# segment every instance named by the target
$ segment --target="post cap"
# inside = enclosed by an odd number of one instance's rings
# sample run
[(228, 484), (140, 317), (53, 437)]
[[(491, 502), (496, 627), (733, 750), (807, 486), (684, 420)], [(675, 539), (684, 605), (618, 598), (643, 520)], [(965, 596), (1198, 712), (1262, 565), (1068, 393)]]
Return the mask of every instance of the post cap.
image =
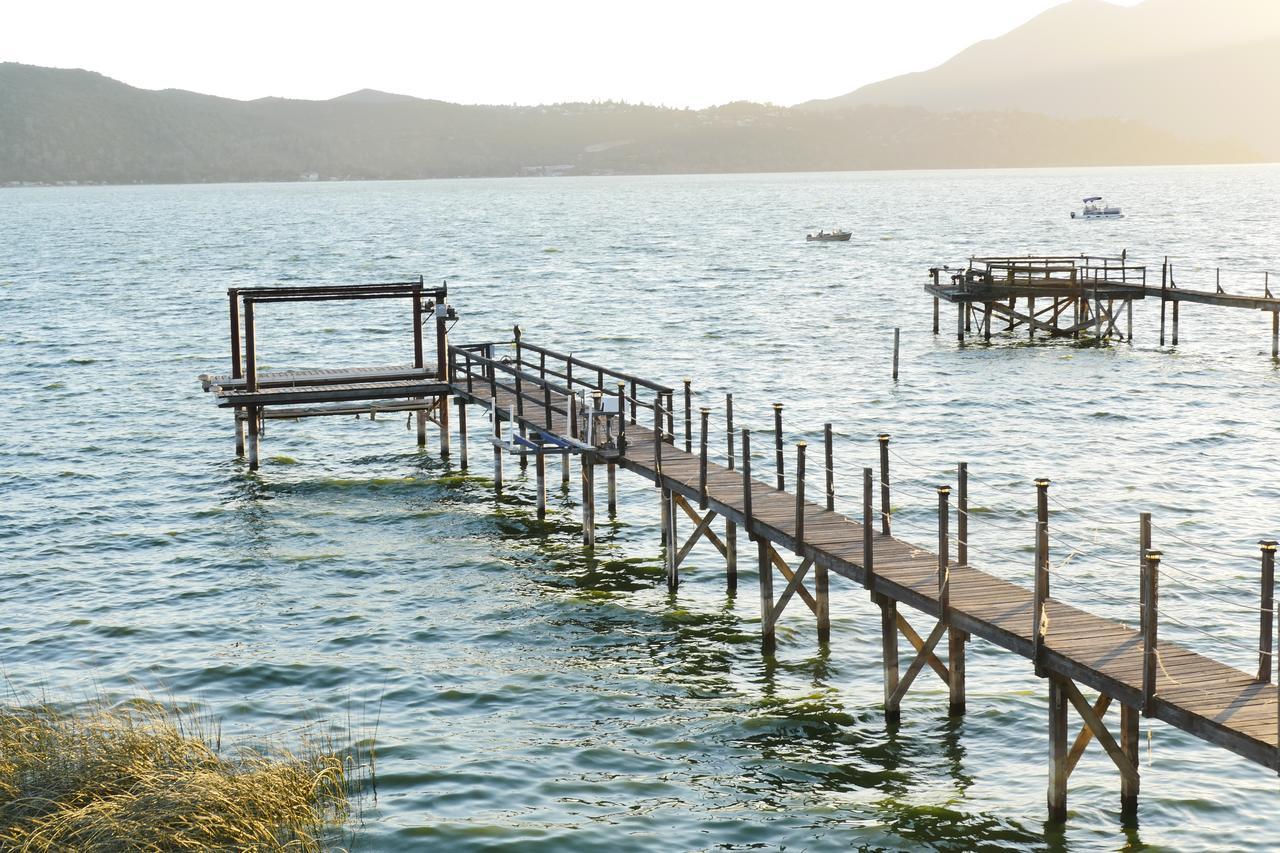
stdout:
[(796, 448), (807, 448), (807, 441), (801, 440), (796, 443)]
[(891, 436), (887, 433), (881, 433), (876, 436), (880, 442), (888, 442)]
[(948, 485), (941, 485), (937, 487), (937, 491), (939, 495), (949, 495), (951, 491), (951, 487)]
[(711, 410), (709, 407), (700, 407), (700, 412), (704, 417), (709, 415)]
[(783, 403), (776, 402), (771, 405), (775, 410), (779, 410), (783, 409)]
[(1276, 551), (1277, 547), (1277, 540), (1260, 540), (1259, 544), (1261, 551)]
[(604, 392), (599, 389), (593, 389), (591, 393), (593, 397), (598, 398), (602, 397)]
[(683, 384), (687, 386), (691, 384), (691, 378), (685, 376), (682, 380)]
[(1038, 478), (1034, 481), (1034, 485), (1039, 488), (1048, 488), (1051, 483), (1050, 479), (1044, 478)]
[(1152, 561), (1159, 562), (1163, 556), (1162, 551), (1154, 549), (1149, 549), (1146, 553), (1147, 559)]

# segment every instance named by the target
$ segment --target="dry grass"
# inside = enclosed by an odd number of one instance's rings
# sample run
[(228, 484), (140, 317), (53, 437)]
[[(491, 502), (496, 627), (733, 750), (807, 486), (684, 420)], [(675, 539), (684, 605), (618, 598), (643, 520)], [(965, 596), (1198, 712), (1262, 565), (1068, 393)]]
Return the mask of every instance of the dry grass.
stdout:
[(0, 849), (23, 851), (169, 851), (227, 849), (254, 851), (319, 851), (327, 848), (327, 836), (348, 814), (348, 785), (343, 760), (330, 749), (309, 749), (301, 756), (279, 750), (241, 749), (224, 756), (213, 727), (153, 702), (113, 708), (97, 705), (84, 712), (65, 714), (45, 705), (0, 708)]

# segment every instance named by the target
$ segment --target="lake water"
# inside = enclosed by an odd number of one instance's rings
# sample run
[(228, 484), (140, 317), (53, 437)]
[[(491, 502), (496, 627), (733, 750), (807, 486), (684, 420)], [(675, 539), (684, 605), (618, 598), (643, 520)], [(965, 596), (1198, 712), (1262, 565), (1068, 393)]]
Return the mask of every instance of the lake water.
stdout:
[[(548, 524), (534, 519), (531, 482), (509, 463), (507, 496), (494, 500), (489, 456), (476, 447), (471, 477), (417, 447), (403, 417), (268, 423), (257, 475), (234, 457), (232, 421), (201, 393), (195, 375), (227, 369), (226, 287), (445, 278), (460, 316), (453, 341), (508, 340), (517, 321), (529, 339), (674, 384), (691, 376), (699, 403), (716, 406), (732, 390), (740, 426), (770, 427), (770, 401), (785, 400), (788, 440), (819, 441), (824, 421), (836, 425), (837, 490), (855, 500), (879, 430), (892, 433), (900, 535), (933, 542), (932, 488), (962, 459), (972, 470), (972, 562), (1030, 585), (1035, 476), (1052, 478), (1054, 594), (1116, 619), (1137, 620), (1136, 515), (1151, 510), (1165, 555), (1161, 634), (1248, 670), (1256, 667), (1257, 539), (1277, 536), (1277, 365), (1271, 361), (1268, 314), (1185, 305), (1178, 350), (1157, 347), (1158, 303), (1136, 306), (1136, 342), (1098, 349), (1005, 336), (957, 347), (950, 311), (932, 336), (926, 268), (981, 253), (1120, 253), (1155, 265), (1171, 254), (1179, 284), (1212, 288), (1215, 265), (1227, 290), (1262, 292), (1262, 270), (1275, 261), (1280, 168), (1229, 167), (444, 181), (391, 183), (21, 189), (0, 192), (0, 357), (8, 406), (0, 426), (0, 669), (17, 695), (171, 697), (219, 716), (228, 735), (284, 735), (307, 721), (376, 738), (378, 790), (356, 838), (367, 850), (1024, 849), (1258, 849), (1280, 845), (1275, 775), (1154, 721), (1144, 721), (1140, 826), (1120, 828), (1117, 774), (1095, 744), (1072, 777), (1066, 830), (1045, 832), (1046, 689), (1025, 661), (977, 641), (968, 655), (968, 716), (949, 722), (944, 687), (926, 671), (905, 701), (901, 726), (888, 731), (882, 718), (877, 615), (862, 589), (833, 577), (831, 650), (818, 653), (812, 617), (794, 604), (782, 619), (776, 656), (761, 656), (755, 574), (744, 565), (738, 597), (726, 597), (722, 562), (705, 543), (692, 554), (677, 595), (667, 594), (659, 556), (657, 492), (621, 473), (618, 519), (601, 523), (594, 557), (579, 548), (577, 492), (553, 490)], [(403, 362), (411, 356), (408, 318), (385, 304), (261, 311), (257, 327), (266, 366)], [(1121, 222), (1073, 222), (1066, 216), (1081, 196), (1101, 192), (1131, 214)], [(804, 231), (837, 225), (855, 232), (849, 244), (805, 244)], [(889, 379), (893, 326), (902, 327), (902, 376)]]

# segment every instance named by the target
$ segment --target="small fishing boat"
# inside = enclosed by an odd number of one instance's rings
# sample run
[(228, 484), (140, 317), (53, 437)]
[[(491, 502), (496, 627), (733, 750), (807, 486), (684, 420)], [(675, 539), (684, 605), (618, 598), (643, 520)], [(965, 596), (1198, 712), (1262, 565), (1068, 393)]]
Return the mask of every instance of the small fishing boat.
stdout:
[(848, 241), (851, 236), (851, 232), (840, 229), (835, 229), (829, 232), (822, 229), (815, 234), (806, 234), (806, 241), (813, 242), (841, 242)]
[(1071, 219), (1114, 219), (1125, 218), (1120, 208), (1106, 205), (1101, 196), (1095, 196), (1083, 199), (1084, 207), (1081, 212), (1071, 212)]

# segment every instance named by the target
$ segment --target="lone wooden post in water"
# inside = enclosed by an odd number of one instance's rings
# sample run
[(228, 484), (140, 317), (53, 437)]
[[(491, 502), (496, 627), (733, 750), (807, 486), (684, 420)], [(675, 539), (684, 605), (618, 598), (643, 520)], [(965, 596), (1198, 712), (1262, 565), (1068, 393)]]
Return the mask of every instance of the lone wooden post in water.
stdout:
[(897, 381), (899, 372), (899, 356), (900, 328), (895, 326), (894, 333), (892, 379)]

